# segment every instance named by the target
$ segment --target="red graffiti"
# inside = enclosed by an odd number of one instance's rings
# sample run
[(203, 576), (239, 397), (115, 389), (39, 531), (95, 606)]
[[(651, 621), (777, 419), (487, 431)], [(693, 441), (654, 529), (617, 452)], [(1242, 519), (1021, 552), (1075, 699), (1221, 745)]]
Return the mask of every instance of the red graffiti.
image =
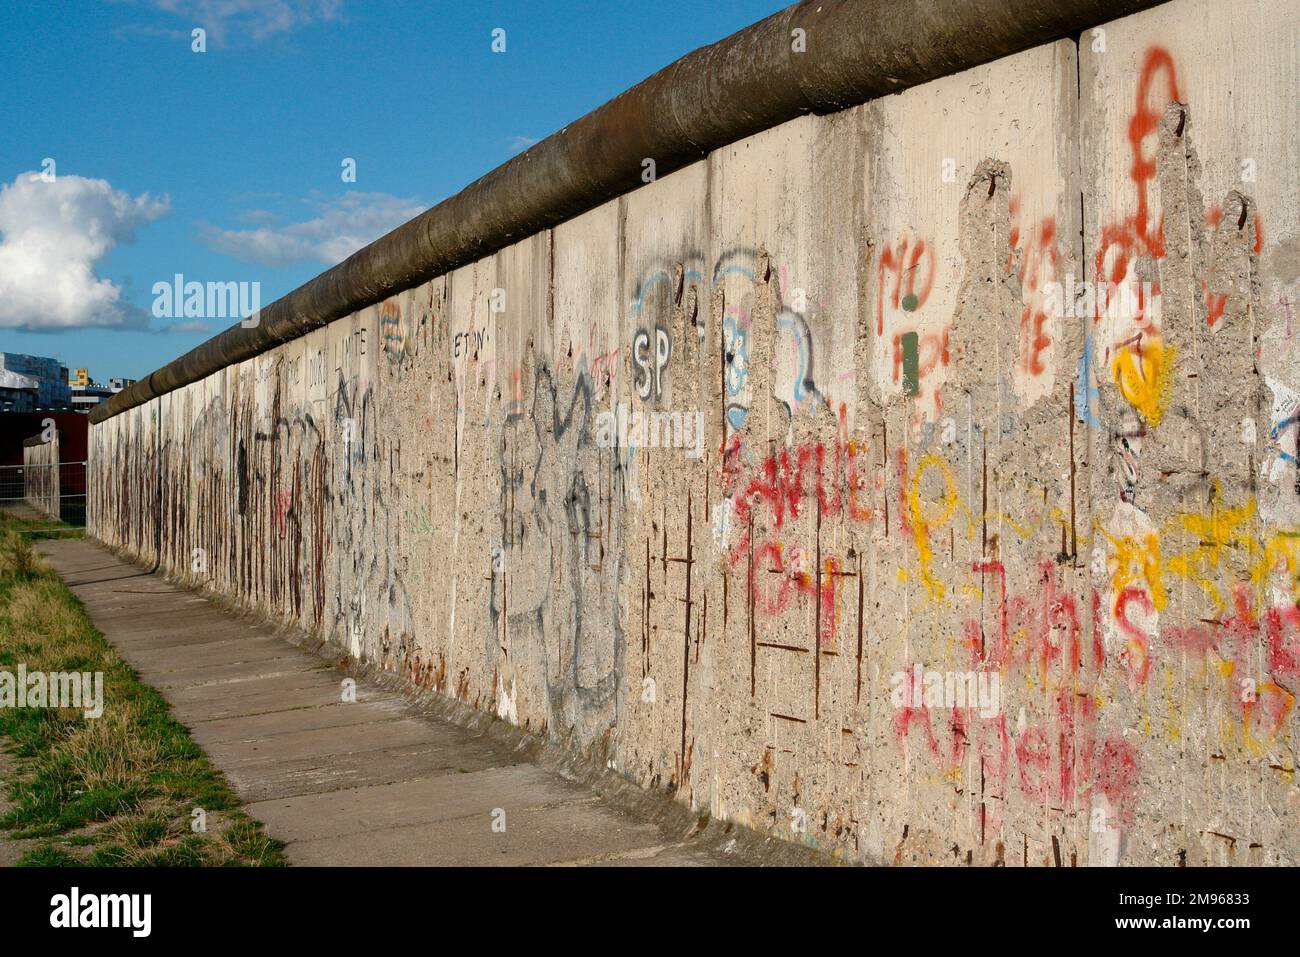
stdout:
[[(1052, 341), (1045, 328), (1049, 318), (1043, 287), (1056, 280), (1057, 268), (1056, 219), (1048, 215), (1027, 231), (1017, 274), (1027, 298), (1021, 317), (1020, 360), (1022, 371), (1034, 376), (1040, 375), (1047, 370), (1042, 354), (1051, 346)], [(1022, 236), (1019, 222), (1020, 196), (1013, 196), (1008, 203), (1012, 221), (1007, 266), (1009, 272), (1014, 263), (1014, 250), (1020, 243)]]
[[(820, 600), (819, 636), (824, 648), (832, 647), (838, 616), (838, 581), (843, 575), (839, 558), (823, 555), (820, 565), (800, 547), (786, 549), (778, 535), (789, 522), (796, 521), (814, 503), (822, 520), (841, 518), (854, 522), (871, 522), (874, 512), (865, 500), (867, 491), (880, 483), (869, 479), (863, 449), (847, 438), (847, 409), (841, 403), (837, 436), (831, 448), (815, 440), (771, 454), (749, 475), (741, 475), (738, 433), (728, 444), (722, 475), (722, 493), (732, 498), (733, 510), (732, 523), (740, 532), (728, 558), (732, 568), (752, 555), (748, 581), (758, 610), (771, 616), (783, 613), (795, 598)], [(754, 544), (750, 536), (756, 506), (771, 519), (773, 538)], [(773, 591), (771, 575), (777, 576)]]
[[(886, 300), (892, 315), (901, 312), (898, 323), (891, 322), (889, 342), (892, 358), (892, 378), (895, 383), (901, 382), (905, 359), (903, 342), (907, 336), (917, 336), (917, 382), (918, 394), (925, 392), (928, 401), (929, 391), (920, 388), (920, 383), (938, 368), (947, 366), (950, 362), (949, 327), (927, 331), (919, 330), (915, 321), (933, 289), (936, 267), (935, 256), (931, 245), (923, 239), (914, 239), (905, 235), (894, 244), (884, 246), (877, 264), (877, 337), (885, 337)], [(934, 395), (935, 408), (938, 409), (938, 396)]]
[[(1162, 641), (1171, 649), (1189, 652), (1201, 658), (1212, 651), (1241, 671), (1248, 671), (1253, 661), (1257, 638), (1261, 631), (1261, 622), (1252, 611), (1252, 592), (1249, 583), (1239, 582), (1233, 586), (1234, 613), (1218, 620), (1200, 622), (1187, 625), (1173, 625), (1163, 629)], [(1276, 680), (1292, 681), (1300, 677), (1300, 609), (1289, 601), (1265, 610), (1262, 623), (1269, 674)]]
[[(1060, 587), (1058, 565), (1045, 558), (1039, 564), (1036, 595), (1017, 593), (1008, 596), (1005, 567), (1001, 561), (976, 562), (971, 569), (978, 575), (991, 577), (996, 590), (995, 628), (991, 641), (979, 619), (968, 619), (966, 626), (967, 645), (971, 649), (975, 666), (999, 669), (1022, 669), (1036, 661), (1042, 674), (1046, 674), (1055, 662), (1064, 658), (1071, 675), (1078, 675), (1082, 664), (1082, 628), (1075, 596)], [(1095, 666), (1100, 670), (1102, 659), (1099, 642), (1094, 641)], [(1016, 638), (1023, 635), (1024, 639), (1018, 648)]]
[(739, 443), (733, 440), (727, 445), (722, 474), (722, 494), (733, 498), (736, 522), (747, 530), (732, 551), (733, 563), (749, 546), (747, 527), (755, 504), (768, 506), (777, 531), (783, 527), (787, 519), (797, 519), (808, 502), (816, 501), (823, 518), (834, 518), (843, 515), (855, 521), (869, 521), (874, 513), (861, 499), (869, 483), (862, 461), (866, 450), (847, 438), (847, 410), (842, 402), (839, 412), (839, 426), (835, 440), (829, 451), (821, 441), (811, 441), (771, 454), (748, 476), (742, 475)]
[(1262, 682), (1251, 686), (1251, 694), (1241, 696), (1242, 719), (1245, 727), (1253, 736), (1273, 740), (1286, 724), (1294, 707), (1294, 694), (1273, 682)]
[(1147, 680), (1150, 668), (1147, 634), (1137, 625), (1128, 619), (1128, 606), (1132, 603), (1136, 602), (1140, 610), (1147, 614), (1154, 613), (1154, 607), (1146, 590), (1137, 586), (1129, 586), (1124, 588), (1116, 602), (1115, 619), (1120, 630), (1128, 641), (1126, 647), (1120, 656), (1120, 661), (1129, 671), (1132, 677), (1140, 684)]
[(292, 493), (288, 491), (277, 491), (274, 497), (274, 515), (277, 532), (280, 538), (285, 538), (287, 527), (287, 516), (292, 506)]
[[(934, 256), (924, 239), (917, 239), (913, 245), (911, 239), (905, 236), (893, 246), (886, 245), (881, 254), (877, 269), (877, 336), (884, 336), (884, 306), (886, 286), (886, 274), (891, 272), (893, 279), (889, 301), (894, 310), (901, 308), (906, 312), (914, 312), (924, 305), (932, 289), (935, 272)], [(924, 273), (920, 273), (923, 260), (925, 264)]]
[[(918, 379), (923, 379), (939, 367), (946, 367), (950, 361), (949, 339), (951, 330), (946, 327), (941, 330), (931, 332), (917, 333), (918, 357)], [(894, 382), (900, 381), (903, 364), (902, 338), (905, 333), (900, 331), (892, 337), (892, 377)]]
[[(1206, 275), (1200, 283), (1207, 310), (1206, 321), (1210, 329), (1217, 329), (1226, 307), (1227, 295), (1214, 290), (1216, 272), (1213, 236), (1217, 232), (1222, 221), (1223, 213), (1222, 207), (1217, 205), (1206, 210), (1204, 216), (1209, 236)], [(1256, 209), (1253, 216), (1255, 237), (1252, 249), (1257, 254), (1262, 250), (1263, 238), (1262, 220)]]
[[(1147, 140), (1157, 131), (1166, 103), (1182, 103), (1173, 57), (1162, 47), (1151, 47), (1145, 52), (1138, 80), (1135, 108), (1128, 125), (1128, 139), (1131, 156), (1129, 175), (1136, 191), (1136, 208), (1131, 216), (1103, 227), (1095, 256), (1095, 275), (1100, 284), (1097, 289), (1095, 321), (1108, 313), (1111, 290), (1125, 279), (1134, 256), (1143, 255), (1162, 260), (1166, 255), (1162, 212), (1153, 220), (1149, 186), (1158, 174), (1157, 154), (1147, 152)], [(1203, 213), (1211, 235), (1205, 275), (1199, 279), (1207, 310), (1206, 323), (1213, 329), (1220, 325), (1226, 305), (1226, 295), (1215, 289), (1212, 234), (1218, 229), (1224, 212), (1216, 205)], [(1144, 328), (1150, 321), (1146, 291), (1140, 285), (1135, 291), (1136, 307), (1134, 321), (1138, 328)], [(1258, 210), (1254, 210), (1254, 253), (1261, 253), (1263, 246), (1263, 229)], [(1161, 294), (1159, 282), (1153, 282), (1150, 291), (1152, 299)]]
[[(1116, 823), (1131, 827), (1138, 805), (1140, 778), (1137, 749), (1118, 734), (1102, 735), (1098, 727), (1098, 707), (1094, 697), (1061, 687), (1055, 693), (1054, 721), (1029, 724), (1016, 735), (1013, 748), (1004, 713), (983, 718), (970, 708), (954, 708), (948, 724), (947, 745), (935, 731), (930, 708), (916, 703), (910, 671), (905, 675), (903, 696), (893, 726), (900, 746), (907, 742), (915, 724), (922, 731), (923, 752), (947, 773), (960, 770), (972, 750), (980, 765), (983, 784), (993, 797), (1004, 798), (1010, 754), (1014, 750), (1016, 765), (1015, 787), (1028, 799), (1068, 811), (1088, 802), (1096, 792), (1105, 795)], [(1000, 816), (995, 811), (991, 823), (996, 829)]]
[(587, 354), (590, 358), (589, 376), (598, 389), (607, 385), (612, 388), (616, 388), (621, 364), (618, 360), (621, 351), (617, 347), (609, 351), (599, 352), (597, 323), (592, 322), (589, 332)]
[(1289, 602), (1282, 605), (1269, 608), (1265, 615), (1268, 659), (1268, 665), (1271, 676), (1276, 680), (1300, 678), (1300, 608)]
[[(1147, 154), (1144, 147), (1145, 139), (1155, 131), (1162, 116), (1164, 104), (1170, 101), (1180, 102), (1173, 60), (1169, 52), (1159, 46), (1147, 49), (1138, 82), (1135, 111), (1129, 121), (1128, 137), (1132, 158), (1129, 174), (1137, 192), (1137, 208), (1129, 218), (1104, 227), (1095, 257), (1095, 275), (1103, 284), (1098, 290), (1094, 316), (1096, 321), (1108, 312), (1109, 290), (1123, 281), (1132, 258), (1141, 252), (1158, 259), (1165, 257), (1163, 213), (1153, 228), (1150, 223), (1149, 183), (1157, 174), (1157, 156)], [(1151, 101), (1152, 87), (1161, 71), (1165, 74), (1167, 98), (1159, 101), (1159, 108), (1153, 107)], [(1147, 324), (1145, 293), (1140, 287), (1136, 292), (1136, 323), (1140, 328)], [(1153, 289), (1153, 295), (1158, 295), (1158, 289)]]
[(898, 710), (895, 720), (895, 730), (900, 741), (906, 741), (912, 722), (917, 721), (924, 730), (927, 748), (936, 759), (940, 757), (940, 749), (932, 727), (928, 708), (923, 703), (915, 704), (916, 699), (920, 697), (920, 689), (915, 686), (915, 673), (910, 669), (903, 673), (903, 679), (901, 687), (902, 695), (902, 703)]
[[(1163, 258), (1165, 254), (1163, 234), (1163, 213), (1153, 230), (1149, 229), (1148, 222), (1150, 215), (1148, 192), (1148, 184), (1157, 174), (1157, 163), (1154, 155), (1148, 158), (1143, 145), (1148, 135), (1155, 131), (1163, 113), (1164, 105), (1170, 101), (1182, 102), (1178, 90), (1174, 63), (1168, 51), (1160, 47), (1151, 47), (1146, 52), (1137, 87), (1136, 110), (1130, 119), (1128, 136), (1132, 155), (1131, 178), (1137, 189), (1137, 209), (1130, 221), (1133, 235), (1141, 241), (1155, 258)], [(1165, 74), (1167, 96), (1160, 100), (1158, 109), (1152, 107), (1150, 94), (1153, 83), (1160, 72)]]
[[(818, 624), (819, 640), (824, 651), (832, 648), (837, 620), (836, 583), (840, 573), (840, 564), (837, 558), (824, 558), (819, 593), (814, 570), (805, 550), (800, 545), (789, 549), (789, 558), (782, 543), (769, 540), (755, 549), (753, 563), (749, 570), (749, 584), (756, 611), (772, 616), (780, 615), (786, 611), (795, 597), (816, 598), (820, 593), (820, 620)], [(765, 587), (764, 575), (776, 575), (774, 594), (771, 586)]]

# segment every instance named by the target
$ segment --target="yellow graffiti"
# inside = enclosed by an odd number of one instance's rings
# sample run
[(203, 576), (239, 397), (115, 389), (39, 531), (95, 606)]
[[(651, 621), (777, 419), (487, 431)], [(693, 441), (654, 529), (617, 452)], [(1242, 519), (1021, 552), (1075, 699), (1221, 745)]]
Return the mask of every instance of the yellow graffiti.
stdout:
[[(1020, 539), (1028, 540), (1033, 534), (1033, 530), (1015, 520), (1008, 514), (992, 510), (977, 514), (973, 513), (957, 491), (956, 481), (949, 465), (938, 455), (930, 452), (919, 461), (907, 487), (907, 511), (910, 518), (912, 538), (917, 551), (920, 576), (929, 596), (941, 602), (946, 594), (946, 585), (933, 574), (932, 567), (934, 556), (931, 544), (932, 536), (950, 523), (959, 512), (965, 524), (962, 534), (970, 541), (983, 523), (1009, 527)], [(931, 468), (939, 469), (943, 477), (943, 491), (933, 515), (927, 516), (920, 492), (920, 485), (926, 471)], [(899, 581), (905, 582), (911, 580), (911, 575), (901, 567), (896, 573)]]
[(1115, 565), (1112, 575), (1112, 590), (1116, 607), (1125, 588), (1141, 579), (1146, 585), (1156, 611), (1163, 611), (1167, 602), (1167, 596), (1162, 579), (1159, 536), (1155, 532), (1146, 534), (1141, 542), (1133, 535), (1113, 536), (1101, 529), (1111, 545), (1114, 553), (1109, 560)]
[(1279, 531), (1272, 534), (1266, 539), (1262, 553), (1256, 552), (1256, 560), (1251, 564), (1250, 575), (1251, 581), (1257, 592), (1261, 591), (1270, 574), (1274, 571), (1286, 579), (1290, 587), (1292, 598), (1300, 598), (1300, 591), (1297, 587), (1297, 583), (1300, 579), (1300, 570), (1297, 553), (1300, 548), (1300, 536), (1293, 532)]
[[(928, 454), (919, 463), (908, 490), (908, 504), (913, 536), (918, 555), (922, 580), (932, 598), (940, 602), (944, 595), (944, 583), (934, 576), (931, 569), (934, 554), (929, 541), (929, 530), (932, 525), (939, 529), (948, 522), (957, 507), (958, 499), (954, 478), (947, 464), (935, 454)], [(920, 495), (920, 484), (927, 468), (939, 468), (944, 479), (944, 490), (938, 518), (930, 519), (926, 517)]]
[(1258, 528), (1258, 506), (1254, 496), (1235, 506), (1224, 506), (1221, 488), (1216, 482), (1212, 498), (1217, 504), (1205, 512), (1185, 511), (1173, 515), (1157, 533), (1113, 535), (1098, 522), (1092, 527), (1109, 542), (1108, 562), (1113, 603), (1129, 585), (1144, 586), (1156, 611), (1164, 611), (1168, 600), (1168, 590), (1182, 580), (1198, 587), (1213, 603), (1219, 614), (1229, 611), (1234, 584), (1250, 582), (1252, 611), (1259, 612), (1268, 598), (1268, 584), (1286, 585), (1292, 598), (1300, 600), (1300, 535), (1284, 530), (1266, 532)]
[[(1227, 603), (1221, 591), (1211, 579), (1220, 575), (1224, 567), (1225, 549), (1244, 549), (1252, 558), (1259, 551), (1254, 538), (1249, 532), (1256, 509), (1255, 499), (1251, 499), (1239, 507), (1215, 508), (1207, 513), (1181, 512), (1173, 516), (1170, 525), (1197, 543), (1194, 547), (1169, 558), (1166, 566), (1169, 572), (1194, 582), (1212, 599), (1220, 612), (1226, 609)], [(1258, 562), (1251, 562), (1251, 577), (1258, 582), (1263, 579), (1267, 569), (1261, 569)], [(1215, 482), (1214, 501), (1220, 501), (1221, 487)]]
[(1144, 344), (1139, 343), (1134, 348), (1123, 348), (1115, 355), (1111, 365), (1113, 377), (1123, 396), (1142, 416), (1147, 425), (1153, 427), (1159, 424), (1167, 404), (1170, 381), (1176, 350), (1163, 345), (1159, 338), (1151, 338)]

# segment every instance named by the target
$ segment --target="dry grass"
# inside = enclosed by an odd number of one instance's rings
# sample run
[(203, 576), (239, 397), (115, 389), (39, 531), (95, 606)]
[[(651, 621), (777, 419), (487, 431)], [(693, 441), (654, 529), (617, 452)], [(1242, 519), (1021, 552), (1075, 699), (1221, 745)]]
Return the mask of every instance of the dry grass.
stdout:
[(0, 573), (13, 576), (16, 580), (28, 580), (38, 572), (38, 556), (29, 539), (19, 532), (7, 531), (0, 552)]
[[(0, 737), (6, 738), (19, 762), (19, 775), (8, 787), (14, 805), (0, 821), (0, 841), (6, 829), (18, 837), (40, 837), (41, 843), (25, 855), (22, 863), (45, 865), (273, 865), (283, 863), (281, 845), (263, 835), (260, 826), (241, 812), (231, 789), (176, 720), (157, 691), (141, 682), (90, 622), (79, 602), (43, 562), (27, 540), (0, 517), (0, 669), (13, 671), (20, 663), (29, 671), (103, 673), (103, 715), (89, 719), (81, 709), (0, 708)], [(192, 812), (198, 807), (206, 815), (207, 830), (192, 831)]]

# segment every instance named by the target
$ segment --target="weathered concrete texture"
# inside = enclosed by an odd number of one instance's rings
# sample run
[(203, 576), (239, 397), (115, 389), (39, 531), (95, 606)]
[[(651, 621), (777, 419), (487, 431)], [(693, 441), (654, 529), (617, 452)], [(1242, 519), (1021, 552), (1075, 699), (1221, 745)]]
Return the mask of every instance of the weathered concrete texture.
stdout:
[[(267, 625), (235, 617), (209, 601), (115, 557), (91, 542), (69, 540), (41, 544), (41, 551), (85, 605), (94, 623), (145, 681), (159, 688), (172, 704), (174, 713), (247, 803), (245, 809), (286, 845), (290, 862), (309, 865), (602, 865), (611, 863), (674, 866), (823, 863), (817, 855), (758, 837), (721, 822), (703, 825), (683, 812), (620, 794), (621, 780), (610, 790), (595, 779), (596, 789), (555, 767), (546, 748), (527, 735), (498, 726), (463, 728), (396, 691), (340, 667), (338, 656), (321, 658)], [(0, 839), (0, 864), (13, 863), (29, 843)], [(12, 767), (11, 757), (0, 752), (0, 786)], [(172, 622), (164, 633), (151, 623)]]
[[(1295, 460), (1300, 373), (1289, 346), (1300, 268), (1299, 185), (1284, 160), (1297, 138), (1296, 6), (1283, 0), (1175, 3), (828, 117), (804, 117), (716, 151), (701, 162), (485, 259), (94, 427), (91, 530), (105, 542), (183, 579), (327, 638), (359, 660), (529, 729), (718, 817), (867, 861), (1046, 864), (1299, 862), (1293, 695), (1300, 671)], [(972, 708), (948, 675), (985, 687), (985, 703)]]
[(1295, 448), (1300, 379), (1291, 329), (1300, 267), (1300, 179), (1284, 156), (1295, 144), (1300, 123), (1294, 92), (1300, 83), (1300, 17), (1294, 3), (1265, 2), (1241, 5), (1174, 4), (1106, 26), (1102, 42), (1081, 47), (1082, 162), (1088, 269), (1129, 289), (1148, 282), (1154, 296), (1130, 314), (1103, 315), (1090, 326), (1086, 348), (1097, 385), (1091, 406), (1102, 426), (1092, 432), (1093, 578), (1102, 601), (1101, 641), (1128, 661), (1137, 694), (1117, 703), (1143, 793), (1160, 796), (1163, 846), (1184, 849), (1190, 863), (1296, 862), (1300, 800), (1294, 780), (1297, 681), (1300, 677), (1300, 614), (1297, 610), (1296, 547), (1300, 518)]
[(59, 434), (55, 428), (47, 440), (44, 435), (31, 437), (23, 445), (23, 455), (24, 471), (23, 476), (24, 488), (23, 492), (26, 503), (43, 515), (58, 520), (60, 516), (60, 468), (61, 456)]

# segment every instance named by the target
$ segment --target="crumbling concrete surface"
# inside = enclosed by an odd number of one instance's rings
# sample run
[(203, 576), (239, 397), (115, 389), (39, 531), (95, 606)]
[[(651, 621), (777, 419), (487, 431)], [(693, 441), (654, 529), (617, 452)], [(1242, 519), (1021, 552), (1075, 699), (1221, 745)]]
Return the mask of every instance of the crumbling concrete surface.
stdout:
[(801, 118), (714, 152), (709, 158), (491, 256), (94, 426), (89, 527), (103, 542), (329, 640), (357, 659), (547, 736), (697, 810), (853, 859), (905, 863), (1106, 864), (1300, 863), (1294, 695), (1300, 678), (1300, 475), (1300, 364), (1292, 338), (1300, 270), (1300, 183), (1289, 160), (1299, 136), (1296, 6), (1285, 0), (1173, 3), (834, 115)]

